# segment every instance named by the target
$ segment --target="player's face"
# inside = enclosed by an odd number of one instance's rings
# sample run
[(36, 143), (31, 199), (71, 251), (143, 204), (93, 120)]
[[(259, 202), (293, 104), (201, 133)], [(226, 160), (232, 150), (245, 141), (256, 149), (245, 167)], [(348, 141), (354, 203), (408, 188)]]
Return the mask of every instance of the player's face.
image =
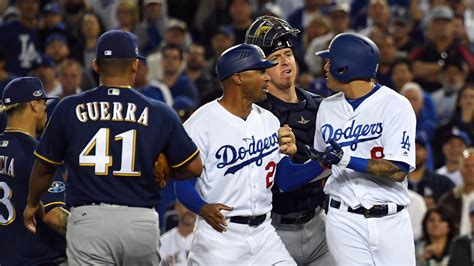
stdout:
[(243, 97), (247, 99), (252, 102), (259, 102), (264, 101), (267, 97), (269, 81), (270, 81), (270, 76), (266, 72), (264, 68), (260, 70), (250, 70), (239, 73), (242, 83), (242, 91)]
[(329, 62), (328, 60), (324, 66), (324, 68), (326, 75), (327, 87), (332, 90), (338, 92), (338, 91), (342, 91), (343, 87), (344, 84), (333, 77), (329, 70), (330, 68), (330, 59)]
[(47, 120), (46, 105), (46, 101), (44, 100), (37, 100), (39, 101), (36, 101), (37, 122), (38, 120), (36, 131), (38, 132), (42, 132), (44, 129), (46, 125)]
[(293, 52), (290, 48), (285, 48), (274, 52), (267, 57), (268, 60), (278, 63), (275, 67), (268, 69), (267, 72), (271, 79), (270, 83), (280, 90), (287, 89), (294, 85), (297, 73), (297, 69), (295, 60)]

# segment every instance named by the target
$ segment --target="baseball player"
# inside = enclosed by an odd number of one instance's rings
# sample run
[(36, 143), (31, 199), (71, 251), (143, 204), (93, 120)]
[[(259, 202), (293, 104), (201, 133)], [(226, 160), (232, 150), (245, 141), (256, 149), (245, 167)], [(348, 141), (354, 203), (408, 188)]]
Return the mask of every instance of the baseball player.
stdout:
[(46, 97), (43, 85), (39, 79), (31, 77), (15, 78), (5, 86), (2, 99), (8, 118), (8, 123), (5, 131), (0, 137), (0, 248), (0, 265), (32, 265), (60, 263), (65, 260), (66, 250), (66, 243), (64, 238), (67, 220), (69, 214), (64, 208), (64, 199), (65, 185), (62, 180), (55, 180), (42, 198), (44, 216), (38, 222), (38, 233), (33, 235), (23, 226), (21, 210), (25, 207), (27, 198), (29, 177), (34, 160), (33, 152), (37, 145), (36, 132), (43, 130), (46, 124)]
[(326, 228), (328, 246), (338, 265), (415, 265), (415, 260), (413, 235), (407, 208), (410, 203), (407, 188), (407, 173), (415, 169), (415, 134), (416, 120), (414, 112), (407, 100), (392, 89), (373, 82), (380, 59), (379, 49), (370, 39), (354, 33), (344, 33), (336, 36), (331, 42), (328, 50), (315, 53), (328, 61), (324, 67), (326, 74), (328, 87), (338, 93), (323, 100), (317, 116), (314, 149), (307, 146), (310, 156), (325, 165), (332, 165), (332, 174), (325, 186), (324, 190), (330, 197)]
[[(321, 173), (323, 169), (313, 161), (303, 165), (292, 164), (289, 158), (279, 153), (293, 154), (297, 151), (293, 134), (288, 126), (281, 127), (277, 118), (270, 112), (253, 103), (266, 100), (268, 84), (270, 79), (265, 70), (278, 64), (266, 60), (263, 52), (257, 45), (241, 44), (228, 49), (217, 60), (216, 69), (223, 86), (223, 97), (211, 102), (198, 109), (183, 125), (200, 150), (204, 166), (203, 174), (198, 178), (195, 187), (191, 181), (177, 182), (175, 186), (178, 199), (187, 207), (200, 215), (196, 225), (195, 239), (191, 248), (188, 265), (213, 265), (238, 264), (248, 265), (267, 264), (295, 264), (272, 225), (270, 216), (272, 196), (271, 190), (274, 184), (284, 191), (294, 190), (315, 177), (314, 173)], [(289, 174), (293, 172), (299, 174), (298, 179)]]
[[(266, 70), (271, 78), (268, 88), (269, 92), (267, 99), (258, 105), (268, 110), (278, 117), (281, 125), (288, 124), (292, 129), (296, 137), (297, 153), (291, 158), (294, 163), (303, 163), (309, 159), (304, 150), (304, 145), (313, 146), (316, 116), (322, 97), (309, 93), (303, 89), (295, 86), (295, 81), (297, 73), (297, 67), (293, 51), (292, 38), (300, 31), (290, 26), (286, 21), (272, 16), (263, 16), (256, 19), (246, 32), (246, 43), (258, 45), (265, 53), (268, 60), (279, 63), (276, 67)], [(333, 265), (334, 261), (326, 244), (325, 223), (325, 214), (322, 208), (325, 196), (322, 189), (322, 180), (306, 184), (303, 188), (287, 193), (281, 193), (279, 189), (273, 188), (273, 197), (272, 222), (288, 251), (299, 265)]]
[(187, 260), (194, 237), (194, 227), (196, 220), (196, 215), (188, 209), (181, 203), (178, 200), (175, 205), (175, 210), (179, 221), (178, 225), (161, 236), (160, 241), (160, 248), (159, 250), (162, 261), (161, 262), (161, 266), (172, 266), (187, 265)]
[(147, 98), (132, 88), (137, 70), (139, 58), (135, 35), (119, 30), (111, 30), (101, 35), (97, 41), (96, 58), (93, 62), (94, 69), (99, 73), (101, 85), (89, 91), (65, 98), (58, 104), (35, 152), (37, 158), (33, 167), (27, 204), (24, 213), (24, 223), (30, 231), (35, 232), (35, 223), (34, 214), (38, 208), (40, 198), (50, 185), (55, 167), (64, 163), (68, 170), (68, 193), (66, 201), (71, 210), (67, 233), (67, 257), (70, 264), (158, 265), (159, 261), (158, 249), (159, 235), (157, 214), (154, 207), (160, 199), (160, 194), (153, 175), (154, 163), (160, 152), (166, 155), (174, 173), (174, 177), (180, 179), (200, 175), (202, 167), (198, 149), (186, 133), (177, 115), (166, 104)]

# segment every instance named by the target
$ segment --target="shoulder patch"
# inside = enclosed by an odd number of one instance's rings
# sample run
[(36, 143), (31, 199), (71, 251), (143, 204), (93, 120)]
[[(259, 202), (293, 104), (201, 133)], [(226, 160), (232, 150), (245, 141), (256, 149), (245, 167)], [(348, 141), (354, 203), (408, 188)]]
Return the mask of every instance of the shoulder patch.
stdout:
[(53, 182), (48, 190), (48, 192), (53, 193), (60, 193), (65, 191), (66, 186), (63, 182), (59, 181), (53, 181)]

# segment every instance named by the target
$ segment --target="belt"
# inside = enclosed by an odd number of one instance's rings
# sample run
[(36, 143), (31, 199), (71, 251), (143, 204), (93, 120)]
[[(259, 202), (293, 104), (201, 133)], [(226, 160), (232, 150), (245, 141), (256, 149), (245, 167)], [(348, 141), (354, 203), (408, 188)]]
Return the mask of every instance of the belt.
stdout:
[(114, 205), (128, 207), (148, 208), (152, 208), (155, 206), (138, 206), (124, 205), (114, 204), (99, 202), (85, 202), (81, 203), (77, 203), (69, 205), (69, 206), (74, 207), (90, 206), (107, 205)]
[(312, 219), (315, 216), (316, 212), (315, 210), (312, 211), (300, 213), (302, 214), (297, 217), (293, 218), (290, 218), (282, 216), (281, 216), (280, 220), (280, 224), (302, 224), (306, 223)]
[(255, 216), (236, 216), (230, 217), (230, 222), (242, 224), (246, 224), (250, 226), (256, 227), (263, 223), (266, 220), (267, 214), (261, 214), (263, 215)]
[[(378, 218), (383, 217), (389, 215), (389, 210), (388, 205), (374, 205), (372, 208), (368, 209), (365, 208), (361, 206), (361, 207), (354, 209), (350, 207), (348, 207), (347, 211), (353, 213), (364, 215), (365, 218)], [(333, 199), (331, 199), (330, 202), (330, 206), (334, 208), (339, 209), (341, 206), (341, 202)], [(396, 211), (397, 213), (403, 210), (406, 207), (399, 205), (397, 205)]]

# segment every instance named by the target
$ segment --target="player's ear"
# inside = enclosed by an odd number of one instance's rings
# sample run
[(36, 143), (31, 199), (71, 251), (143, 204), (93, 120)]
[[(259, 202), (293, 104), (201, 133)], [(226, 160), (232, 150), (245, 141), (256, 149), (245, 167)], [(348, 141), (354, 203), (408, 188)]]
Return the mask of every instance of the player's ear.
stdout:
[(132, 71), (133, 73), (137, 73), (138, 69), (138, 67), (139, 59), (135, 59), (132, 63)]
[(98, 68), (97, 60), (95, 59), (93, 59), (92, 66), (95, 72), (99, 74), (99, 66)]
[(240, 73), (236, 73), (231, 76), (233, 77), (231, 77), (234, 83), (240, 85), (242, 84), (242, 79)]

